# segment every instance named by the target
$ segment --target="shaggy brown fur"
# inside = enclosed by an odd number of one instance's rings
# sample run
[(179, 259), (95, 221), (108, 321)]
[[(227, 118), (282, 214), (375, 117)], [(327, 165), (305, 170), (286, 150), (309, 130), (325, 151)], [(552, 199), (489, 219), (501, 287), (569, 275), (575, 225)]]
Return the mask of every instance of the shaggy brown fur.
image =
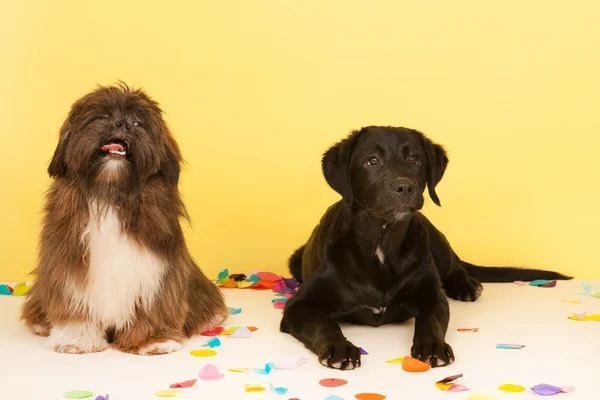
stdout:
[[(47, 172), (55, 178), (47, 194), (35, 282), (28, 294), (22, 310), (22, 318), (30, 329), (38, 335), (49, 336), (54, 328), (84, 324), (102, 332), (103, 340), (82, 346), (81, 340), (60, 340), (52, 346), (57, 352), (82, 353), (104, 350), (104, 341), (123, 351), (137, 353), (144, 347), (143, 354), (158, 354), (173, 351), (150, 345), (171, 340), (181, 343), (183, 339), (222, 322), (228, 314), (221, 292), (199, 269), (188, 252), (179, 220), (189, 218), (178, 191), (181, 154), (177, 144), (162, 117), (162, 112), (157, 103), (144, 93), (122, 84), (118, 86), (101, 87), (75, 102), (60, 131), (59, 142)], [(92, 257), (89, 234), (91, 222), (95, 217), (100, 225), (111, 211), (116, 218), (121, 236), (135, 251), (148, 253), (159, 267), (156, 294), (150, 294), (135, 290), (135, 279), (131, 282), (133, 299), (129, 299), (133, 312), (123, 321), (102, 317), (104, 311), (96, 309), (100, 303), (81, 303), (81, 299), (93, 283), (89, 275)], [(125, 156), (106, 149), (126, 150)], [(99, 252), (111, 252), (110, 247)]]

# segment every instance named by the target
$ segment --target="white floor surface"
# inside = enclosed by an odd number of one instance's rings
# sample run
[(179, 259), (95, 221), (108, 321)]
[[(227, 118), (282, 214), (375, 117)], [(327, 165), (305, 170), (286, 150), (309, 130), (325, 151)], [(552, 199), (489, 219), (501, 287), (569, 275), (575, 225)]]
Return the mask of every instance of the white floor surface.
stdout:
[[(577, 391), (550, 396), (557, 399), (600, 399), (600, 322), (568, 320), (574, 312), (600, 313), (600, 298), (581, 295), (581, 280), (558, 283), (554, 288), (523, 287), (512, 284), (486, 284), (482, 297), (476, 303), (463, 303), (451, 300), (451, 317), (447, 337), (456, 355), (455, 364), (421, 373), (407, 373), (398, 365), (384, 363), (389, 359), (405, 356), (409, 353), (413, 332), (413, 322), (376, 328), (344, 325), (343, 330), (350, 341), (370, 352), (363, 359), (362, 367), (353, 371), (336, 371), (321, 366), (314, 355), (293, 338), (278, 331), (281, 312), (272, 307), (273, 292), (233, 289), (224, 289), (229, 307), (244, 308), (241, 314), (231, 316), (224, 326), (255, 326), (259, 328), (250, 339), (221, 338), (222, 344), (215, 357), (199, 358), (189, 355), (190, 350), (197, 349), (209, 338), (196, 337), (186, 342), (182, 350), (174, 354), (158, 356), (141, 356), (125, 354), (112, 350), (90, 355), (69, 355), (55, 353), (45, 345), (45, 340), (30, 333), (18, 320), (23, 297), (0, 296), (0, 399), (62, 399), (64, 392), (80, 389), (94, 392), (92, 399), (108, 393), (111, 400), (157, 399), (155, 391), (169, 388), (170, 384), (194, 378), (203, 365), (213, 363), (226, 377), (216, 381), (198, 381), (194, 387), (185, 390), (180, 399), (283, 399), (320, 400), (334, 394), (346, 400), (355, 399), (355, 394), (367, 392), (383, 394), (389, 399), (465, 399), (474, 392), (483, 392), (497, 399), (524, 399), (538, 397), (529, 391), (518, 393), (501, 392), (496, 387), (507, 382), (528, 387), (542, 383), (558, 386), (574, 386)], [(296, 358), (305, 356), (309, 361), (294, 371), (276, 370), (266, 377), (253, 372), (239, 373), (229, 372), (227, 368), (264, 367), (264, 363)], [(434, 385), (440, 378), (459, 373), (465, 374), (460, 383), (472, 390), (458, 393), (443, 392)], [(243, 385), (251, 383), (268, 386), (270, 382), (290, 388), (284, 396), (272, 392), (246, 393)], [(335, 388), (321, 387), (318, 380), (331, 377), (348, 380), (348, 385)], [(525, 344), (522, 350), (495, 349), (496, 343)], [(581, 298), (581, 304), (564, 304), (562, 299)], [(480, 328), (476, 333), (457, 332), (457, 328)], [(589, 284), (600, 286), (600, 280), (587, 280)], [(590, 293), (600, 292), (599, 287)]]

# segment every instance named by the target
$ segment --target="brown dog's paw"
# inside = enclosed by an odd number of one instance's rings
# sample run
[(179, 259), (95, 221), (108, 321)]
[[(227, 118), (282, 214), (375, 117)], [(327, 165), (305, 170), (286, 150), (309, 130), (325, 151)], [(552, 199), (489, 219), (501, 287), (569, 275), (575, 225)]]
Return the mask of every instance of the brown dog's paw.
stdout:
[(480, 296), (483, 290), (483, 287), (480, 282), (473, 278), (468, 276), (464, 277), (462, 276), (452, 279), (450, 279), (444, 282), (444, 289), (448, 297), (453, 298), (451, 299), (467, 302), (471, 302), (477, 300)]
[(429, 364), (433, 367), (437, 367), (452, 364), (455, 359), (452, 348), (442, 340), (433, 338), (425, 338), (419, 341), (415, 341), (411, 349), (411, 356)]
[(323, 365), (330, 368), (344, 370), (352, 370), (361, 366), (361, 357), (359, 348), (347, 341), (336, 343), (330, 343), (323, 347), (323, 348), (318, 354), (319, 362)]
[(159, 355), (172, 353), (178, 351), (182, 347), (181, 343), (174, 340), (166, 340), (164, 341), (151, 343), (141, 347), (134, 353), (141, 355)]

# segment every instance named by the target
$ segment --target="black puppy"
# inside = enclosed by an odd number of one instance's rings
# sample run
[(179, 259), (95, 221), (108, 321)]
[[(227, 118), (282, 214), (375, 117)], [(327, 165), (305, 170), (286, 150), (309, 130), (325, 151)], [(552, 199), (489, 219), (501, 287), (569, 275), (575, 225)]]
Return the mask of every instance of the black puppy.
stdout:
[(449, 162), (445, 150), (415, 130), (391, 127), (366, 127), (351, 134), (326, 152), (322, 161), (323, 173), (328, 184), (344, 198), (329, 208), (305, 245), (298, 249), (289, 260), (290, 271), (302, 285), (296, 295), (286, 303), (280, 331), (291, 334), (317, 355), (321, 364), (336, 369), (353, 369), (361, 365), (359, 349), (344, 337), (337, 321), (343, 321), (374, 326), (403, 321), (415, 317), (415, 330), (411, 355), (434, 366), (446, 365), (454, 361), (453, 350), (445, 341), (449, 317), (449, 305), (445, 294), (451, 298), (464, 301), (475, 301), (484, 289), (479, 282), (510, 282), (515, 280), (550, 279), (571, 279), (555, 272), (516, 268), (480, 267), (461, 261), (442, 234), (419, 212), (424, 202), (423, 193), (426, 185), (433, 203), (441, 205), (435, 190)]

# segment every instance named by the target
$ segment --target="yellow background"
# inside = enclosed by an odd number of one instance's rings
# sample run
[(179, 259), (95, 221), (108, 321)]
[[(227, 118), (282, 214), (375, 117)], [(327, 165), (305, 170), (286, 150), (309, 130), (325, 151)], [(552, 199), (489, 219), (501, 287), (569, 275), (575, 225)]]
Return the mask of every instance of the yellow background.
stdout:
[(405, 126), (421, 130), (450, 150), (450, 165), (439, 187), (442, 209), (427, 201), (424, 211), (447, 236), (462, 258), (480, 264), (515, 264), (552, 269), (582, 277), (599, 277), (600, 184), (598, 158), (600, 143), (600, 4), (597, 0), (431, 1), (291, 1), (277, 0), (227, 1), (5, 1), (0, 4), (0, 129), (2, 141), (0, 148), (0, 280), (23, 279), (34, 266), (43, 194), (50, 182), (45, 170), (57, 141), (57, 132), (72, 102), (99, 84), (111, 84), (119, 79), (144, 88), (161, 103), (188, 162), (180, 186), (194, 223), (186, 232), (189, 248), (204, 270), (213, 278), (222, 267), (238, 273), (258, 269), (285, 272), (287, 256), (305, 240), (325, 209), (339, 196), (326, 186), (320, 171), (321, 152), (355, 128), (377, 124)]

